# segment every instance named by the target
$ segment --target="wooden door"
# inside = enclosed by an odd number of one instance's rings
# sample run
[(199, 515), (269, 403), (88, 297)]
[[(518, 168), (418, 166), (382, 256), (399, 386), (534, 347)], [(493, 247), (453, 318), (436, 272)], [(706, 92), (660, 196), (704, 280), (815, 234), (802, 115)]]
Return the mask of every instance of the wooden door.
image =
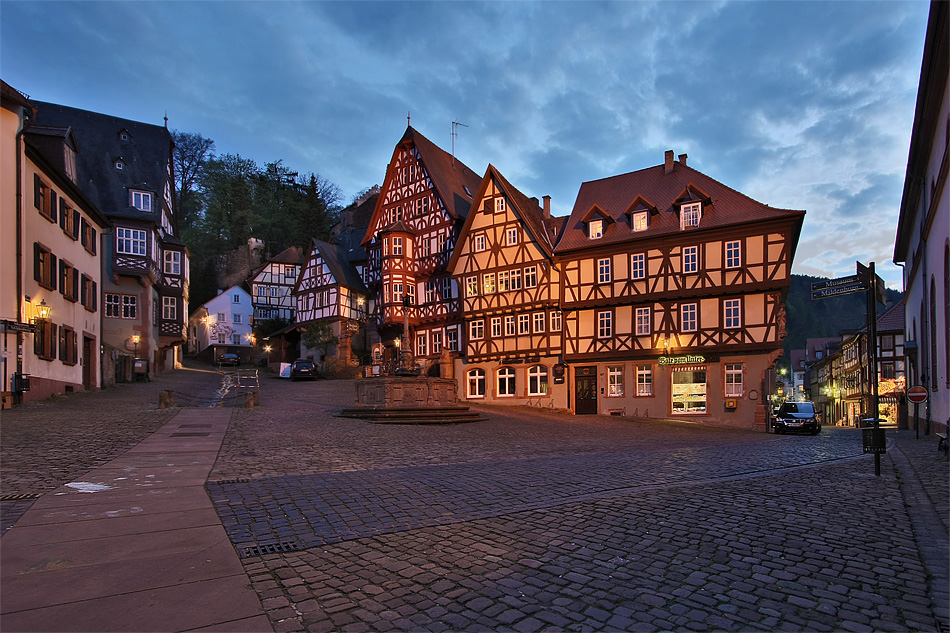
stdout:
[(598, 412), (597, 401), (597, 375), (596, 366), (576, 367), (575, 376), (575, 392), (576, 396), (575, 405), (575, 414), (595, 414)]

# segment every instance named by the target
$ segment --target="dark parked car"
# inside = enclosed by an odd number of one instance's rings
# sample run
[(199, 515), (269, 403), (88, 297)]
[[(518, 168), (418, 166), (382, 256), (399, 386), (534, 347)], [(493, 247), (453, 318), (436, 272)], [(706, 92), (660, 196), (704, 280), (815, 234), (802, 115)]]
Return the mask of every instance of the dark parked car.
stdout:
[(220, 366), (239, 366), (241, 362), (239, 355), (231, 353), (227, 353), (220, 356), (218, 362)]
[(312, 360), (297, 360), (292, 363), (290, 376), (292, 381), (304, 379), (312, 380), (316, 378), (316, 369)]
[(775, 419), (774, 426), (776, 434), (789, 432), (817, 434), (821, 431), (820, 417), (813, 402), (786, 402), (780, 408)]

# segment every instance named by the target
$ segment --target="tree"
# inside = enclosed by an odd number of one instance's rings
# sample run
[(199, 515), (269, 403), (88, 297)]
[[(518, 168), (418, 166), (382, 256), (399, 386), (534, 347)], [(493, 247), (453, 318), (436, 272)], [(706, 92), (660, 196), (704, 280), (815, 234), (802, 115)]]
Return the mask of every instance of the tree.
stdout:
[(214, 141), (206, 138), (197, 133), (175, 131), (171, 132), (174, 143), (173, 158), (175, 176), (175, 193), (178, 212), (179, 228), (184, 231), (195, 226), (202, 211), (200, 193), (197, 188), (203, 169), (207, 161), (213, 157)]
[(325, 359), (329, 352), (330, 348), (338, 344), (339, 340), (337, 336), (333, 335), (332, 328), (327, 324), (319, 322), (309, 324), (304, 330), (301, 337), (301, 341), (306, 348), (318, 350), (322, 352), (322, 358)]
[(239, 155), (226, 154), (218, 158), (210, 158), (201, 173), (200, 183), (204, 193), (206, 206), (201, 225), (201, 236), (210, 254), (219, 254), (246, 244), (248, 238), (255, 234), (255, 228), (252, 224), (255, 218), (255, 189), (253, 184), (261, 171), (253, 160), (243, 158)]

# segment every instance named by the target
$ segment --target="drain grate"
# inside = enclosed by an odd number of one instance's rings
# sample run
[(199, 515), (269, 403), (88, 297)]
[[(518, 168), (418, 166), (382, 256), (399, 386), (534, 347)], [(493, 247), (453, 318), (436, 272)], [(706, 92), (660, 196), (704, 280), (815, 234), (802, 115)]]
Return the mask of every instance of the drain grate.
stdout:
[(34, 499), (40, 498), (42, 496), (41, 493), (22, 493), (20, 494), (14, 494), (0, 495), (0, 501), (14, 501)]
[(211, 433), (191, 432), (181, 432), (177, 433), (172, 433), (169, 437), (209, 437)]
[(229, 479), (213, 481), (209, 481), (208, 484), (213, 485), (233, 484), (244, 483), (249, 483), (251, 479), (247, 478), (235, 478), (233, 479)]
[(300, 550), (299, 544), (294, 540), (289, 542), (282, 542), (252, 546), (243, 548), (241, 554), (241, 558), (247, 558), (259, 556), (267, 554), (276, 554)]

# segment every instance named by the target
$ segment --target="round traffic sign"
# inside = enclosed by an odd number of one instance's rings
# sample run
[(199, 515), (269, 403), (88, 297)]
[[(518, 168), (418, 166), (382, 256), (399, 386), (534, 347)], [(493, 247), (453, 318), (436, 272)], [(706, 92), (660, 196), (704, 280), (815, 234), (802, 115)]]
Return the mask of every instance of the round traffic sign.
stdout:
[(914, 386), (907, 390), (906, 395), (907, 400), (912, 403), (917, 404), (925, 402), (928, 397), (928, 392), (926, 388), (922, 386)]

